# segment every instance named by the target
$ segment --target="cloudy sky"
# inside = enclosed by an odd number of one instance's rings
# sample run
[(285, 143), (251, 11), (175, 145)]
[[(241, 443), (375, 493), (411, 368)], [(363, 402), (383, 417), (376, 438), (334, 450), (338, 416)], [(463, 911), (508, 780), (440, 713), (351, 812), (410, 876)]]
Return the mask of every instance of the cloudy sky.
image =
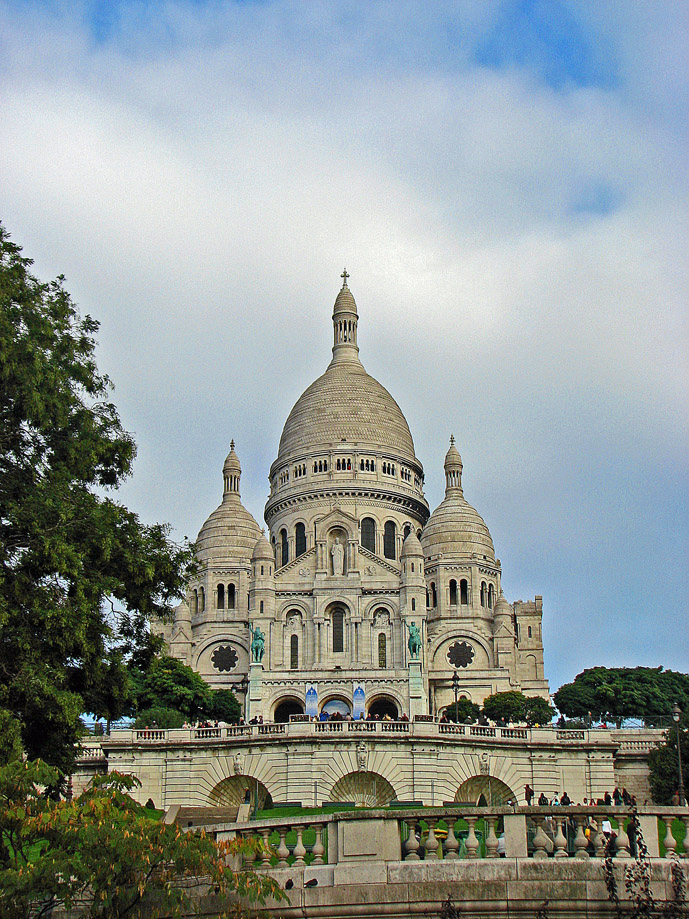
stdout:
[(63, 272), (78, 307), (100, 320), (99, 365), (112, 377), (123, 422), (140, 445), (135, 472), (121, 497), (147, 521), (168, 520), (177, 536), (193, 536), (221, 496), (221, 466), (233, 436), (243, 465), (243, 502), (261, 521), (269, 470), (289, 408), (331, 357), (331, 310), (345, 264), (360, 312), (359, 341), (363, 363), (395, 396), (410, 423), (432, 508), (443, 498), (443, 457), (452, 431), (463, 456), (465, 493), (491, 528), (508, 600), (544, 595), (546, 671), (553, 689), (587, 666), (646, 664), (689, 670), (688, 269), (688, 89), (689, 3), (660, 0), (523, 0), (447, 2), (165, 2), (0, 0), (0, 217), (44, 280)]

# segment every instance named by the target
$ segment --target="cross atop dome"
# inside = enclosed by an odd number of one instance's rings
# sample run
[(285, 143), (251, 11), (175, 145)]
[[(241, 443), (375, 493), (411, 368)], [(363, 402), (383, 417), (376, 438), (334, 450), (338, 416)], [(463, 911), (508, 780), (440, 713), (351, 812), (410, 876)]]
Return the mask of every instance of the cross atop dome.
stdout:
[(340, 276), (343, 280), (342, 289), (348, 288), (347, 287), (347, 280), (350, 276), (350, 275), (345, 268)]

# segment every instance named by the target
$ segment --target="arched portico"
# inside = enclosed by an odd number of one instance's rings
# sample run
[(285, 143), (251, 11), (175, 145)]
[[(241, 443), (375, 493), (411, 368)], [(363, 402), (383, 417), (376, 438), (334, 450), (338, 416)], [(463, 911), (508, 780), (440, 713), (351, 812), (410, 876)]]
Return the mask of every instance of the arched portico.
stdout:
[(505, 782), (490, 775), (475, 775), (464, 781), (455, 794), (455, 801), (474, 805), (483, 804), (490, 806), (500, 806), (505, 805), (510, 801), (516, 803), (518, 800), (517, 796)]
[(266, 786), (258, 780), (248, 775), (233, 775), (224, 779), (214, 786), (209, 795), (209, 804), (221, 807), (231, 807), (238, 806), (247, 800), (258, 809), (272, 808), (272, 798)]
[(375, 807), (383, 807), (397, 799), (397, 795), (393, 787), (388, 780), (378, 773), (365, 771), (359, 771), (346, 774), (337, 781), (330, 792), (330, 801), (353, 802), (358, 806)]
[(367, 709), (367, 713), (372, 716), (382, 719), (387, 715), (394, 720), (398, 719), (401, 713), (398, 703), (392, 696), (385, 694), (381, 694), (374, 697), (369, 703)]

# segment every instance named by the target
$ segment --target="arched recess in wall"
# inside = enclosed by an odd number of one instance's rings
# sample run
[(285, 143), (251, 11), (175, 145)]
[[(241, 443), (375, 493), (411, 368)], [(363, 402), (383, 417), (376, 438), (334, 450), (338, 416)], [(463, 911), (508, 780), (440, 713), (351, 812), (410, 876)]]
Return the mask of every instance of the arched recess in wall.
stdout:
[(509, 800), (517, 803), (518, 797), (506, 783), (490, 775), (476, 775), (464, 781), (455, 794), (455, 801), (473, 805), (484, 804), (490, 806), (499, 806), (506, 805)]
[(272, 807), (272, 798), (266, 786), (255, 778), (245, 775), (234, 775), (224, 779), (211, 790), (209, 797), (209, 805), (221, 807), (237, 807), (244, 802), (248, 791), (251, 797), (251, 803), (254, 804), (257, 795), (258, 810)]
[(398, 720), (400, 713), (399, 707), (396, 702), (392, 697), (385, 695), (380, 695), (372, 699), (368, 706), (368, 714), (374, 717), (377, 715), (381, 720), (387, 715), (394, 720)]
[(304, 704), (298, 698), (291, 697), (281, 699), (277, 703), (274, 711), (273, 720), (277, 723), (287, 723), (290, 719), (290, 715), (304, 714)]
[(345, 775), (334, 784), (329, 796), (329, 801), (343, 801), (354, 802), (357, 806), (378, 807), (384, 807), (398, 798), (393, 786), (379, 773), (364, 771), (357, 771)]
[(297, 522), (295, 529), (295, 557), (299, 557), (306, 552), (306, 535), (305, 524), (302, 522)]
[(361, 545), (363, 547), (371, 552), (375, 553), (376, 549), (376, 525), (373, 518), (367, 517), (362, 519), (361, 524)]

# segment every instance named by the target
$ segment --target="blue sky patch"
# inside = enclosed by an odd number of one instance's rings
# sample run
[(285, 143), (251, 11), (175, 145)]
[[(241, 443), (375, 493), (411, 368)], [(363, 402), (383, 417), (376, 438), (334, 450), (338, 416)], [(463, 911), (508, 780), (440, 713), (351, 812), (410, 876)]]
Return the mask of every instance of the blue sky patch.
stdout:
[(614, 66), (608, 55), (611, 49), (600, 47), (596, 36), (586, 34), (569, 9), (557, 0), (508, 0), (498, 19), (477, 49), (475, 58), (479, 64), (493, 68), (514, 66), (528, 70), (554, 89), (560, 89), (570, 85), (579, 86), (610, 86), (614, 81)]

